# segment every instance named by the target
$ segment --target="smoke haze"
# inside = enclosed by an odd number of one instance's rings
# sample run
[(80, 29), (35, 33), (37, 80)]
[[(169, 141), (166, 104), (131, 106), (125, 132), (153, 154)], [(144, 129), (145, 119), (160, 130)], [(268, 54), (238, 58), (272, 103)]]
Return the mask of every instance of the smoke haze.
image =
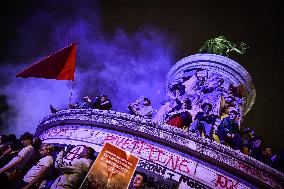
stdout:
[(166, 75), (170, 68), (172, 63), (172, 56), (174, 47), (168, 35), (158, 30), (145, 26), (141, 30), (134, 33), (128, 34), (121, 29), (117, 28), (116, 32), (112, 34), (104, 32), (101, 28), (99, 5), (91, 1), (82, 5), (75, 2), (73, 6), (69, 6), (65, 10), (64, 3), (70, 3), (70, 1), (48, 2), (44, 8), (38, 8), (28, 17), (20, 29), (20, 37), (11, 42), (10, 50), (14, 51), (16, 61), (5, 62), (5, 66), (0, 66), (1, 72), (1, 94), (7, 95), (9, 109), (2, 124), (1, 133), (16, 133), (18, 136), (27, 131), (34, 133), (37, 125), (44, 117), (50, 114), (49, 105), (51, 104), (58, 109), (62, 109), (66, 108), (69, 102), (71, 86), (71, 81), (64, 81), (50, 80), (38, 78), (15, 78), (15, 75), (23, 69), (43, 58), (68, 45), (74, 41), (78, 43), (75, 73), (75, 79), (72, 99), (72, 103), (80, 102), (84, 96), (88, 95), (92, 97), (102, 94), (106, 94), (112, 102), (113, 106), (113, 110), (118, 111), (125, 112), (128, 104), (142, 96), (147, 96), (152, 100), (154, 108), (158, 108), (165, 95), (165, 85)]

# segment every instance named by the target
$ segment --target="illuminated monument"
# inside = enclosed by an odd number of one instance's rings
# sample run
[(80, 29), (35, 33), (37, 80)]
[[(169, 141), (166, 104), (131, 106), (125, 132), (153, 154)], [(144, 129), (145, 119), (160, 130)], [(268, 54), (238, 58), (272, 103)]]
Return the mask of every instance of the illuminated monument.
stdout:
[[(167, 80), (167, 95), (165, 103), (160, 108), (152, 121), (141, 117), (113, 111), (107, 111), (92, 109), (78, 109), (62, 110), (43, 119), (37, 128), (36, 135), (40, 137), (44, 143), (52, 143), (58, 145), (76, 145), (68, 155), (77, 154), (81, 151), (81, 145), (92, 146), (98, 153), (106, 141), (128, 151), (140, 158), (137, 169), (155, 178), (158, 183), (179, 186), (179, 188), (224, 188), (228, 189), (255, 188), (284, 188), (284, 175), (278, 171), (238, 151), (214, 141), (198, 136), (194, 133), (165, 124), (165, 116), (173, 99), (187, 97), (193, 102), (190, 112), (193, 118), (205, 102), (213, 105), (212, 113), (221, 116), (233, 109), (239, 113), (239, 123), (250, 109), (254, 102), (256, 92), (250, 76), (246, 70), (236, 62), (224, 56), (213, 54), (196, 54), (184, 58), (175, 64), (168, 73)], [(184, 88), (184, 94), (176, 94), (177, 86)]]

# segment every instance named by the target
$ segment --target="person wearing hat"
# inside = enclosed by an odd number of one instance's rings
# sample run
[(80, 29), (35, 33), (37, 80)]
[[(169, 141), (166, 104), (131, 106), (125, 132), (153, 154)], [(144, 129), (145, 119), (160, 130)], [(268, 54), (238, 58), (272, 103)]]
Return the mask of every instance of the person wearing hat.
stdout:
[(220, 140), (220, 143), (229, 145), (232, 148), (236, 150), (241, 150), (242, 146), (242, 141), (240, 131), (240, 127), (237, 121), (238, 112), (236, 110), (232, 110), (229, 112), (229, 116), (223, 119), (220, 124), (218, 128), (217, 134)]
[(212, 129), (215, 122), (218, 117), (217, 115), (210, 114), (210, 112), (212, 109), (212, 104), (208, 103), (205, 103), (201, 105), (202, 112), (198, 112), (195, 117), (194, 122), (192, 123), (190, 128), (189, 131), (194, 132), (201, 136), (201, 133), (204, 132), (206, 138), (211, 138)]

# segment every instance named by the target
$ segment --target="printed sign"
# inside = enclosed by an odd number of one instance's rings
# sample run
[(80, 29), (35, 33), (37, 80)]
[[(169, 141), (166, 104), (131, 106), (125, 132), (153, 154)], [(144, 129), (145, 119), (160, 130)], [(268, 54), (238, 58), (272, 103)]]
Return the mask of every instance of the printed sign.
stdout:
[(90, 169), (90, 170), (80, 188), (82, 189), (93, 188), (104, 188), (109, 189), (113, 188), (120, 189), (127, 189), (129, 185), (134, 172), (136, 169), (137, 164), (139, 160), (138, 158), (130, 154), (130, 152), (121, 149), (109, 143), (106, 143), (99, 154), (96, 160)]

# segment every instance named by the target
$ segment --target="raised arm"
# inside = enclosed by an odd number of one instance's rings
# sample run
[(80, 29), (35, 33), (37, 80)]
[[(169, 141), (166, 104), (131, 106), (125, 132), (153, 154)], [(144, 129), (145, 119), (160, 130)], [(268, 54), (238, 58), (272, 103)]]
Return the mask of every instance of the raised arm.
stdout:
[(7, 166), (7, 165), (0, 169), (0, 173), (3, 173), (12, 169), (18, 165), (23, 161), (23, 157), (17, 156), (19, 158), (14, 162), (12, 163)]
[(22, 189), (26, 189), (30, 188), (37, 182), (42, 178), (43, 178), (47, 171), (49, 167), (47, 166), (43, 166), (38, 174), (29, 184), (22, 188)]

